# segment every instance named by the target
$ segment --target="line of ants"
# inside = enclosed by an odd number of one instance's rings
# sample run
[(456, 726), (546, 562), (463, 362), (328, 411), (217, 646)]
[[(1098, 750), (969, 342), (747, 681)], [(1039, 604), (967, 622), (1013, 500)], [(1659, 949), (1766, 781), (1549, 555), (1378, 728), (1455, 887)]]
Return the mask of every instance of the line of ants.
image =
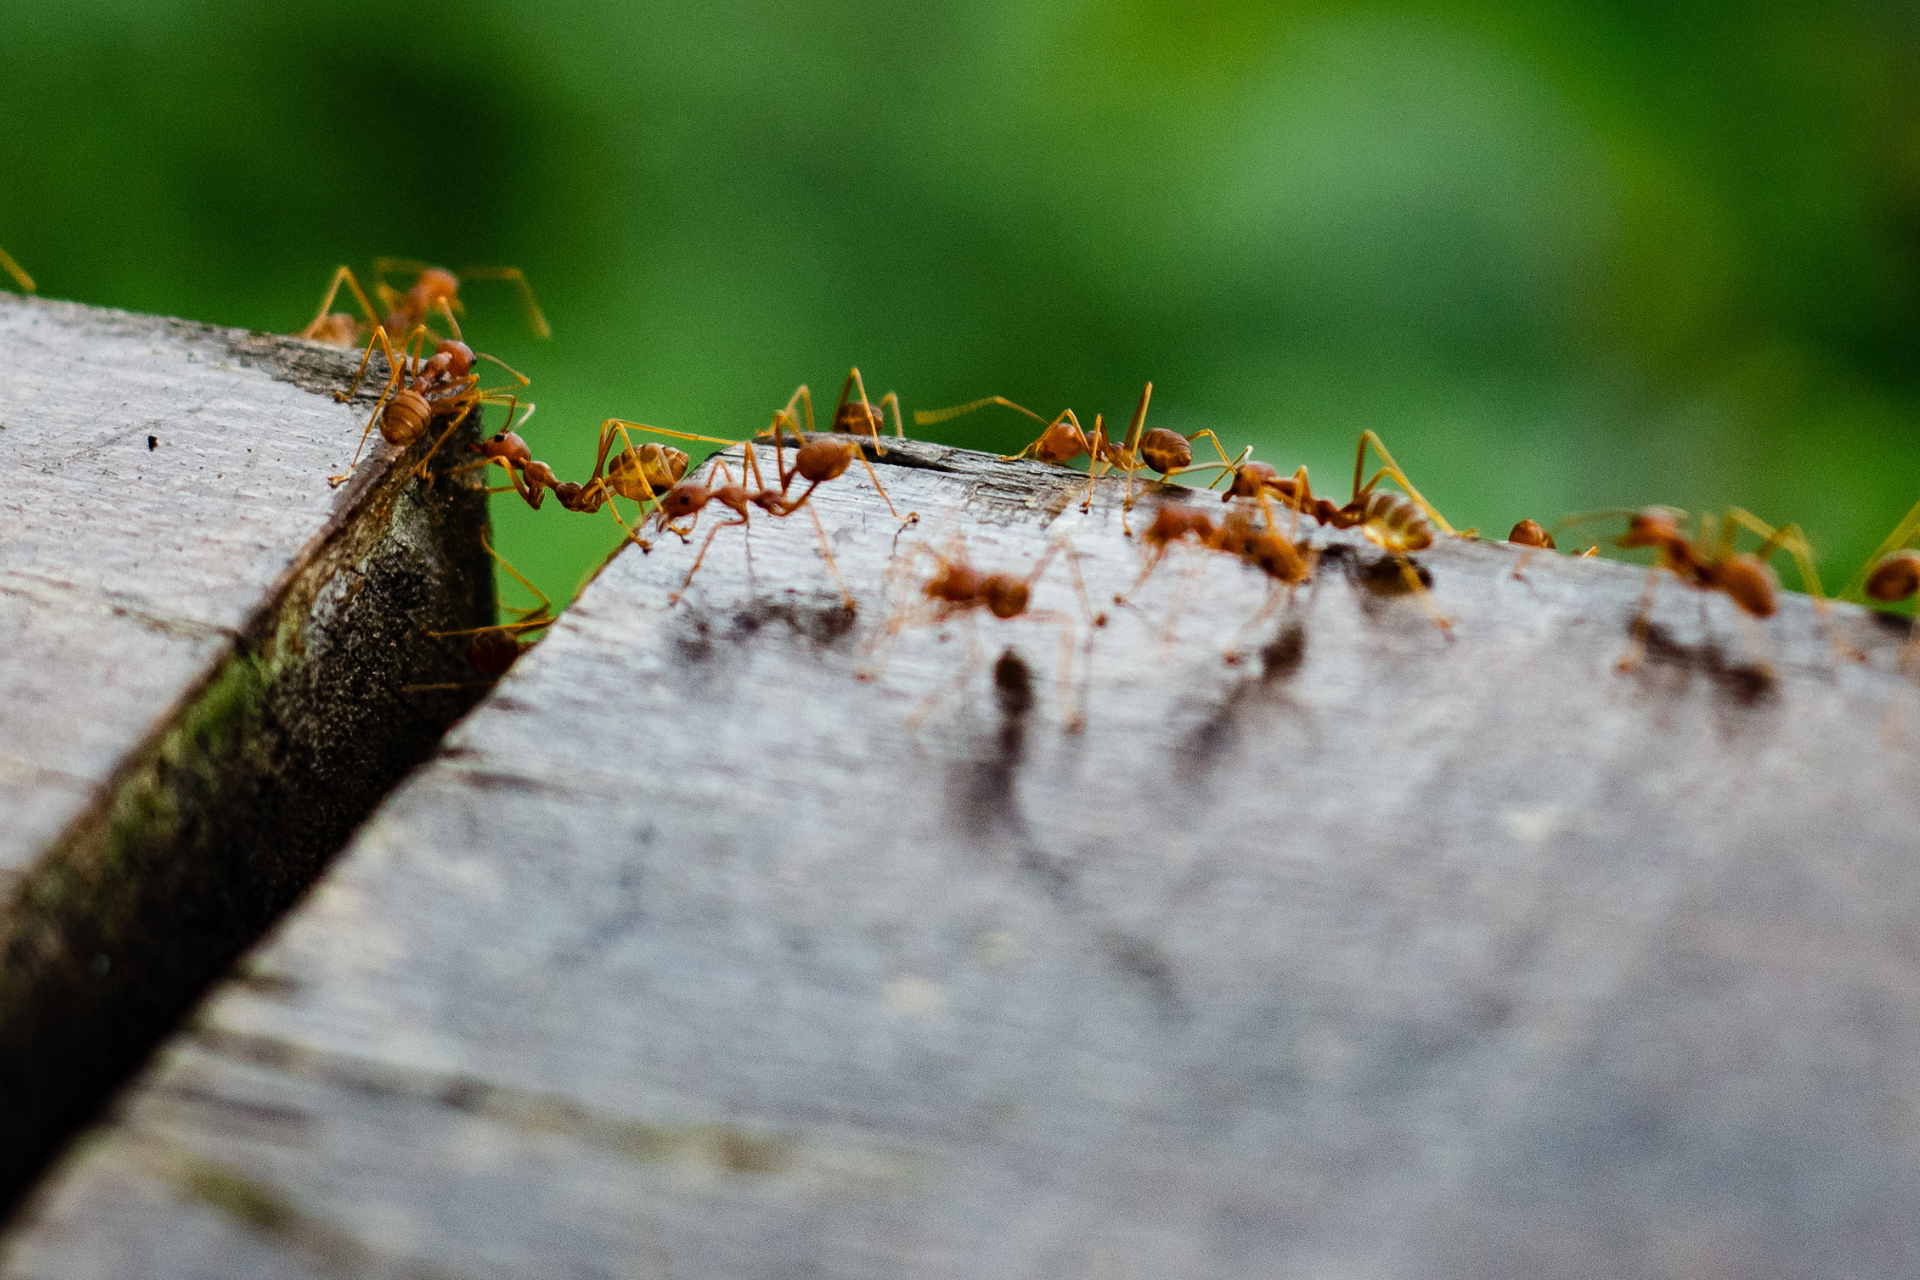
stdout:
[[(898, 511), (867, 454), (883, 459), (889, 417), (895, 439), (905, 435), (897, 396), (870, 399), (858, 368), (849, 371), (827, 433), (816, 433), (811, 392), (802, 385), (754, 442), (686, 433), (611, 417), (601, 424), (594, 467), (585, 482), (562, 481), (519, 434), (534, 410), (519, 400), (528, 378), (464, 342), (459, 328), (461, 278), (513, 283), (535, 334), (551, 332), (522, 273), (514, 268), (474, 268), (459, 275), (421, 263), (380, 259), (373, 273), (378, 309), (349, 267), (338, 267), (304, 338), (366, 346), (349, 400), (381, 349), (389, 371), (360, 443), (376, 428), (389, 443), (403, 448), (440, 429), (415, 469), (420, 475), (453, 431), (485, 404), (506, 407), (506, 426), (466, 449), (479, 457), (467, 467), (502, 467), (508, 483), (491, 492), (515, 492), (536, 511), (550, 492), (560, 508), (581, 514), (609, 510), (627, 539), (648, 551), (661, 531), (689, 542), (700, 513), (716, 504), (731, 517), (713, 523), (669, 604), (681, 601), (723, 529), (748, 526), (754, 509), (773, 519), (808, 512), (830, 574), (847, 608), (855, 608), (811, 499), (821, 485), (843, 477), (857, 460), (902, 530), (919, 516)], [(1165, 480), (1212, 471), (1229, 507), (1217, 520), (1198, 507), (1161, 502), (1141, 536), (1146, 558), (1139, 578), (1115, 603), (1129, 603), (1176, 543), (1235, 557), (1263, 573), (1277, 591), (1309, 580), (1319, 553), (1300, 537), (1300, 521), (1359, 532), (1382, 551), (1445, 639), (1452, 640), (1452, 622), (1435, 607), (1411, 556), (1432, 546), (1437, 536), (1477, 537), (1454, 529), (1414, 486), (1372, 430), (1359, 438), (1352, 491), (1344, 503), (1313, 494), (1304, 466), (1289, 476), (1245, 450), (1231, 457), (1213, 430), (1181, 433), (1145, 425), (1153, 387), (1147, 382), (1123, 436), (1113, 439), (1099, 413), (1089, 431), (1070, 408), (1050, 419), (1000, 395), (913, 416), (917, 426), (935, 425), (993, 405), (1011, 409), (1041, 424), (1039, 436), (1010, 457), (1063, 465), (1089, 459), (1081, 510), (1090, 510), (1100, 476), (1125, 475), (1120, 521), (1127, 536), (1140, 472)], [(1824, 624), (1829, 619), (1808, 543), (1797, 526), (1771, 527), (1742, 509), (1702, 517), (1690, 536), (1681, 511), (1655, 507), (1571, 516), (1560, 530), (1608, 516), (1628, 521), (1615, 546), (1655, 551), (1621, 670), (1632, 670), (1644, 657), (1657, 581), (1669, 572), (1700, 592), (1724, 594), (1745, 617), (1766, 618), (1777, 610), (1778, 581), (1769, 562), (1781, 550), (1791, 554)], [(933, 554), (936, 569), (923, 585), (924, 604), (940, 617), (974, 610), (1005, 618), (1029, 613), (1009, 584), (1030, 583), (1054, 553), (1046, 554), (1030, 576), (980, 575), (957, 548), (940, 553), (921, 546), (909, 560)], [(1916, 505), (1840, 596), (1896, 604), (1920, 593), (1920, 506)], [(740, 449), (738, 477), (723, 458), (701, 479), (687, 477), (690, 455), (675, 445), (633, 439), (633, 432)], [(1531, 519), (1517, 523), (1506, 540), (1525, 549), (1514, 573), (1521, 577), (1528, 556), (1556, 549), (1554, 534)], [(474, 369), (481, 359), (500, 365), (517, 385), (483, 388)], [(34, 282), (0, 249), (0, 266), (27, 292)], [(773, 447), (776, 484), (765, 477), (755, 441)], [(359, 316), (330, 309), (343, 286), (359, 304)], [(1865, 657), (1859, 648), (1830, 630), (1834, 650), (1849, 659)], [(1734, 537), (1744, 528), (1761, 540), (1756, 552), (1737, 551)], [(1218, 459), (1195, 463), (1193, 446), (1204, 440)], [(619, 512), (616, 497), (637, 504), (631, 523)], [(1901, 659), (1920, 651), (1920, 622)], [(404, 290), (387, 282), (401, 272), (412, 276)], [(1366, 476), (1369, 449), (1382, 465)]]

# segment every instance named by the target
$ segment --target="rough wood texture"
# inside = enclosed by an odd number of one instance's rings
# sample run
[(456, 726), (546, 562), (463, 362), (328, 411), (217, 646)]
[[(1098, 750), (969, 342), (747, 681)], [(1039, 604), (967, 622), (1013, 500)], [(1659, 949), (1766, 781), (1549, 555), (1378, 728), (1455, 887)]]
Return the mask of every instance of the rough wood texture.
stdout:
[(0, 1210), (19, 1191), (65, 1132), (88, 1117), (213, 979), (307, 884), (356, 823), (479, 694), (474, 688), (403, 694), (405, 684), (473, 680), (458, 655), (423, 631), (492, 621), (491, 567), (480, 544), (485, 498), (445, 483), (429, 491), (383, 446), (337, 494), (325, 479), (349, 460), (370, 403), (337, 404), (358, 355), (282, 338), (0, 295), (0, 800), (8, 819), (0, 828)]
[[(1894, 665), (1903, 632), (1840, 610), (1871, 661), (1838, 664), (1797, 596), (1762, 631), (1665, 582), (1656, 644), (1637, 675), (1616, 674), (1644, 574), (1628, 567), (1450, 542), (1421, 557), (1458, 640), (1449, 644), (1355, 537), (1323, 532), (1316, 579), (1249, 633), (1237, 667), (1221, 649), (1267, 597), (1258, 575), (1232, 560), (1182, 553), (1096, 636), (1087, 730), (1064, 731), (1053, 627), (979, 621), (984, 663), (914, 731), (915, 702), (965, 669), (971, 625), (907, 628), (879, 682), (855, 679), (880, 626), (895, 528), (858, 472), (817, 497), (860, 615), (843, 612), (805, 518), (754, 523), (750, 572), (737, 530), (722, 533), (684, 605), (666, 606), (694, 548), (620, 555), (538, 649), (384, 807), (308, 901), (163, 1055), (110, 1124), (47, 1184), (0, 1270), (6, 1277), (333, 1276), (1872, 1277), (1920, 1272), (1920, 928), (1916, 928), (1919, 696)], [(1018, 568), (1070, 535), (1095, 599), (1109, 601), (1140, 569), (1108, 485), (1088, 517), (1060, 472), (906, 447), (881, 471), (922, 521), (901, 546), (962, 536), (979, 567)], [(1073, 609), (1064, 562), (1036, 587), (1035, 607)]]

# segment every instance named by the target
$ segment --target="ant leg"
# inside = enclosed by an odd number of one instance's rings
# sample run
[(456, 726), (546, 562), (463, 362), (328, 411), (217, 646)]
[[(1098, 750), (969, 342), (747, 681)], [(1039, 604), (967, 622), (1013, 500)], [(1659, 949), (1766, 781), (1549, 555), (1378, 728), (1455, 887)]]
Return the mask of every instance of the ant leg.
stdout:
[[(1050, 427), (1065, 418), (1066, 414), (1050, 423), (1040, 415), (1008, 399), (996, 395), (941, 410), (916, 410), (913, 415), (917, 426), (933, 425), (969, 414), (985, 407), (995, 405), (1010, 408)], [(1025, 456), (1024, 452), (1018, 455), (1008, 455), (1004, 460)]]
[(517, 286), (528, 322), (535, 336), (545, 339), (551, 337), (551, 330), (535, 299), (530, 286), (521, 270), (517, 268), (487, 267), (465, 268), (461, 273), (462, 277), (469, 280), (492, 280), (510, 282)]
[(891, 409), (895, 428), (896, 438), (904, 438), (904, 432), (898, 398), (894, 392), (888, 392), (876, 406), (882, 410)]
[(36, 291), (35, 282), (4, 249), (0, 249), (0, 268), (15, 280), (23, 293), (31, 294)]
[(1657, 563), (1650, 566), (1639, 607), (1630, 625), (1631, 645), (1629, 653), (1616, 662), (1616, 671), (1624, 673), (1637, 669), (1643, 659), (1651, 626), (1650, 615), (1661, 568)]
[[(1222, 469), (1220, 473), (1206, 488), (1210, 491), (1224, 479), (1238, 469), (1252, 454), (1252, 446), (1247, 446), (1235, 458), (1227, 468)], [(1304, 467), (1300, 469), (1304, 471)]]
[[(855, 365), (850, 371), (835, 412), (835, 424), (837, 425), (841, 411), (845, 406), (849, 392), (857, 388), (861, 403), (870, 405), (862, 376)], [(884, 457), (885, 450), (878, 433), (879, 423), (869, 420), (869, 436), (874, 446), (877, 457)]]
[(810, 390), (806, 384), (801, 384), (782, 410), (776, 413), (776, 422), (783, 416), (792, 423), (796, 434), (800, 433), (799, 418), (795, 411), (797, 405), (803, 405), (805, 411), (806, 431), (810, 433), (816, 429)]
[(806, 509), (816, 529), (827, 565), (839, 588), (849, 612), (857, 612), (858, 607), (857, 602), (848, 589), (838, 569), (822, 524), (814, 507), (808, 502)]
[[(336, 271), (313, 321), (296, 336), (311, 337), (328, 315), (341, 284), (347, 283), (371, 325), (378, 329), (380, 320), (373, 307), (350, 268), (342, 264)], [(31, 291), (31, 281), (27, 281), (27, 288)], [(15, 278), (25, 278), (22, 274)]]
[(1916, 503), (1876, 549), (1839, 594), (1838, 599), (1864, 601), (1864, 584), (1872, 569), (1887, 555), (1897, 549), (1904, 547), (1920, 528), (1920, 503)]
[(1446, 639), (1451, 643), (1455, 638), (1452, 632), (1452, 621), (1439, 611), (1428, 588), (1422, 583), (1417, 570), (1412, 563), (1404, 554), (1393, 552), (1393, 556), (1408, 587)]
[(890, 513), (904, 525), (917, 523), (920, 515), (916, 512), (909, 512), (905, 517), (901, 516), (881, 482), (871, 463), (861, 450), (860, 459), (874, 486), (888, 507)]
[(1811, 597), (1820, 626), (1837, 654), (1844, 660), (1865, 661), (1868, 656), (1859, 647), (1844, 639), (1832, 625), (1826, 599), (1814, 563), (1810, 544), (1797, 524), (1789, 524), (1772, 529), (1742, 508), (1730, 508), (1725, 521), (1730, 531), (1736, 524), (1761, 535), (1764, 540), (1758, 554), (1764, 562), (1780, 547), (1788, 550), (1802, 579), (1803, 590)]
[[(1369, 429), (1362, 432), (1356, 458), (1354, 500), (1371, 490), (1382, 474), (1390, 476), (1442, 532), (1451, 535), (1456, 532), (1438, 511), (1419, 493), (1392, 457), (1377, 434)], [(1364, 468), (1366, 450), (1370, 444), (1384, 466), (1380, 472), (1362, 488), (1360, 481)]]
[[(365, 446), (397, 384), (401, 379), (405, 365), (397, 361), (392, 363), (388, 379), (376, 403), (360, 438), (346, 472), (328, 477), (329, 486), (336, 488), (349, 479)], [(371, 341), (369, 343), (369, 357), (371, 350)]]
[(984, 664), (984, 651), (980, 645), (977, 624), (970, 610), (965, 616), (968, 633), (968, 658), (960, 673), (925, 696), (909, 715), (906, 725), (910, 730), (916, 729), (945, 699), (968, 684)]
[(711, 529), (701, 549), (681, 585), (669, 598), (669, 607), (678, 603), (690, 584), (713, 541), (720, 531), (728, 527), (745, 526), (749, 523), (744, 517), (734, 520), (719, 522)]
[(526, 376), (496, 357), (484, 352), (475, 352), (476, 358), (486, 360), (498, 366), (511, 376), (515, 378), (522, 387), (530, 385), (530, 379)]
[(1272, 614), (1278, 608), (1281, 591), (1285, 589), (1281, 582), (1270, 581), (1267, 596), (1260, 609), (1236, 630), (1222, 654), (1223, 660), (1230, 665), (1236, 665), (1240, 662), (1239, 643), (1244, 635)]

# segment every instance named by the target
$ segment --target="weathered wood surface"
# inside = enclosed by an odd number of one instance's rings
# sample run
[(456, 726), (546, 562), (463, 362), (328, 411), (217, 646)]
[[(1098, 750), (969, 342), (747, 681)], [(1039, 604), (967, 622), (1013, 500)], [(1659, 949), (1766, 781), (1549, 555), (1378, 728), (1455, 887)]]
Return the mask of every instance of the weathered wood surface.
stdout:
[(479, 693), (474, 689), (402, 694), (404, 684), (473, 679), (458, 656), (421, 630), (491, 622), (491, 567), (479, 542), (485, 498), (444, 483), (428, 493), (380, 442), (351, 482), (335, 493), (326, 478), (346, 466), (371, 403), (337, 404), (358, 355), (273, 336), (0, 295), (0, 804), (8, 818), (0, 827), (0, 1210), (68, 1128), (86, 1118), (233, 956), (300, 892), (357, 821)]
[[(1052, 627), (980, 621), (985, 664), (914, 731), (915, 702), (965, 668), (970, 625), (905, 629), (882, 680), (855, 679), (885, 620), (894, 526), (858, 472), (816, 498), (860, 614), (843, 613), (805, 518), (754, 523), (750, 568), (737, 531), (723, 532), (683, 605), (667, 607), (693, 547), (618, 556), (543, 644), (380, 811), (313, 895), (156, 1063), (109, 1124), (44, 1187), (0, 1271), (8, 1277), (584, 1276), (1910, 1277), (1920, 1264), (1920, 857), (1920, 692), (1895, 670), (1900, 631), (1839, 610), (1870, 661), (1838, 664), (1799, 596), (1753, 631), (1668, 581), (1655, 613), (1663, 636), (1637, 675), (1616, 674), (1644, 574), (1628, 567), (1451, 542), (1422, 557), (1457, 639), (1449, 644), (1353, 536), (1321, 532), (1318, 576), (1223, 663), (1224, 641), (1266, 598), (1257, 574), (1229, 560), (1182, 553), (1096, 636), (1087, 729), (1065, 731)], [(882, 469), (897, 501), (922, 513), (900, 546), (960, 536), (981, 568), (1019, 568), (1068, 535), (1096, 601), (1130, 585), (1141, 561), (1120, 530), (1113, 485), (1084, 517), (1059, 472), (907, 447)], [(1073, 609), (1065, 564), (1036, 587), (1035, 607)], [(1741, 664), (1764, 651), (1779, 679), (1766, 685)]]

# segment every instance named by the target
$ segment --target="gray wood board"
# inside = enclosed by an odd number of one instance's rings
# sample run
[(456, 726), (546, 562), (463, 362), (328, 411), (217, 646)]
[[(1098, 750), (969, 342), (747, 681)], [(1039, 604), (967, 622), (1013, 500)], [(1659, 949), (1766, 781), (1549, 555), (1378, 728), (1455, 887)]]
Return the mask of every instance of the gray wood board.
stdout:
[[(1316, 530), (1317, 576), (1248, 633), (1238, 665), (1221, 651), (1269, 597), (1260, 575), (1228, 558), (1179, 550), (1127, 608), (1110, 602), (1140, 571), (1109, 483), (1085, 516), (1062, 473), (903, 447), (883, 477), (921, 523), (901, 537), (858, 470), (815, 499), (860, 612), (843, 612), (805, 516), (723, 532), (682, 605), (667, 605), (694, 547), (619, 555), (552, 632), (377, 815), (302, 908), (251, 958), (42, 1192), (0, 1268), (6, 1277), (233, 1276), (1898, 1276), (1920, 1272), (1920, 1032), (1919, 691), (1896, 668), (1905, 630), (1839, 609), (1867, 662), (1839, 662), (1797, 595), (1762, 627), (1665, 580), (1647, 662), (1616, 673), (1645, 574), (1633, 567), (1449, 540), (1420, 557), (1456, 638), (1449, 643), (1355, 536)], [(1066, 537), (1110, 623), (1093, 634), (1087, 727), (1071, 733), (1058, 689), (1059, 627), (986, 618), (903, 628), (883, 677), (861, 682), (873, 642), (932, 566), (910, 548), (959, 540), (982, 569), (1018, 569)], [(1075, 611), (1063, 560), (1035, 587), (1035, 608)], [(967, 681), (910, 729), (920, 699), (970, 669)]]
[(344, 469), (367, 409), (337, 404), (314, 389), (344, 387), (343, 352), (207, 326), (0, 294), (0, 557), (0, 801), (10, 816), (0, 834), (0, 886), (35, 857), (247, 621), (312, 540), (350, 510), (381, 468), (369, 468), (361, 485), (331, 492), (325, 476)]
[(424, 630), (482, 624), (492, 618), (491, 567), (480, 544), (485, 497), (454, 485), (412, 482), (406, 457), (380, 445), (339, 492), (326, 483), (350, 458), (371, 402), (337, 403), (359, 355), (296, 340), (51, 302), (0, 297), (0, 656), (0, 927), (0, 1211), (66, 1128), (85, 1118), (230, 960), (303, 888), (359, 820), (479, 694), (478, 687), (403, 694), (406, 683), (475, 681), (456, 650)]

